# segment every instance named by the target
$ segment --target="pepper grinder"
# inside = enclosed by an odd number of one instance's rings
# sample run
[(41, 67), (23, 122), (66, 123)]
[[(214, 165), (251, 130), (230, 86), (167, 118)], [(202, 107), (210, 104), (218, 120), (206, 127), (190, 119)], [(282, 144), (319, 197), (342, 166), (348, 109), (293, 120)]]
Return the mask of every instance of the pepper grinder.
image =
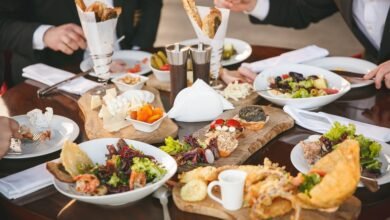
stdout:
[(199, 44), (194, 46), (190, 47), (193, 67), (193, 79), (194, 83), (197, 79), (201, 79), (208, 84), (210, 83), (210, 66), (211, 56), (212, 46), (201, 43), (197, 43)]
[(172, 106), (178, 93), (183, 89), (187, 87), (187, 61), (189, 49), (189, 47), (176, 43), (176, 44), (167, 45), (165, 49), (170, 67), (171, 87), (170, 102)]

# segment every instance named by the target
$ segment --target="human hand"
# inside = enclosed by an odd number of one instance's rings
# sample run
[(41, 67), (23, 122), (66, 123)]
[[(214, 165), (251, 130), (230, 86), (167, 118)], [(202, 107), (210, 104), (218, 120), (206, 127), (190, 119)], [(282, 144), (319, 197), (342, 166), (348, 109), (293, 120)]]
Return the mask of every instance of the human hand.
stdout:
[(79, 49), (85, 49), (87, 45), (85, 40), (83, 31), (81, 27), (75, 24), (70, 23), (59, 26), (50, 28), (45, 32), (43, 39), (45, 46), (55, 51), (60, 51), (66, 54), (70, 55)]
[(256, 5), (257, 1), (258, 0), (214, 0), (214, 2), (215, 6), (229, 9), (236, 12), (251, 11), (253, 10)]
[(252, 84), (255, 79), (257, 75), (257, 74), (253, 72), (247, 68), (243, 67), (240, 67), (238, 70), (234, 71), (223, 69), (222, 70), (220, 73), (220, 78), (227, 84), (231, 83), (235, 81), (241, 82), (245, 82), (251, 84)]
[(382, 81), (386, 82), (385, 83), (385, 86), (390, 89), (390, 61), (388, 61), (381, 64), (375, 69), (370, 72), (364, 76), (364, 79), (371, 79), (375, 77), (374, 82), (375, 80), (375, 86), (378, 90), (379, 89), (382, 87)]
[(21, 134), (19, 132), (19, 125), (15, 120), (5, 117), (0, 116), (0, 158), (1, 158), (6, 154), (9, 149), (10, 144), (10, 140), (12, 137), (17, 138), (21, 138)]

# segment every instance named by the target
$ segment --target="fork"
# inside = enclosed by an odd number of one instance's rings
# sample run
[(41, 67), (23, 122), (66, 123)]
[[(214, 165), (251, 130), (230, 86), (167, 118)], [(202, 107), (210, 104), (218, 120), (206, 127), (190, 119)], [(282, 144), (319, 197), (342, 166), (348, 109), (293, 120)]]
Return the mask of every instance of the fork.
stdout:
[(384, 154), (385, 158), (387, 162), (386, 172), (390, 171), (390, 156), (386, 154)]
[(160, 188), (156, 190), (153, 194), (153, 198), (154, 197), (160, 200), (160, 202), (163, 208), (163, 212), (164, 220), (171, 220), (169, 213), (168, 206), (167, 207), (168, 201), (168, 197), (170, 196), (170, 192), (168, 188), (164, 186), (161, 186)]
[[(21, 139), (15, 138), (11, 138), (11, 140), (10, 151), (6, 154), (11, 155), (19, 155), (23, 154), (22, 149), (21, 151), (21, 146), (22, 140), (28, 141), (32, 142), (33, 143), (37, 142), (42, 137), (43, 133), (43, 132), (34, 131), (36, 132), (32, 133), (32, 138), (30, 139), (23, 138), (21, 141)], [(19, 149), (17, 150), (15, 149)], [(20, 149), (20, 152), (19, 150)]]

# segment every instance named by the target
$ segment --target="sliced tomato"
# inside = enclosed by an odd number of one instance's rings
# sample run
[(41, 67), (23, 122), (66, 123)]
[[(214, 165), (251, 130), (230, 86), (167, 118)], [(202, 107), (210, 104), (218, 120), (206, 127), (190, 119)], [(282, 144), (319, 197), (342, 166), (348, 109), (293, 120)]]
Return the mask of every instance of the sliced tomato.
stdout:
[(328, 95), (335, 94), (337, 94), (339, 91), (337, 89), (333, 89), (328, 88), (324, 89), (323, 89)]
[(234, 119), (230, 119), (228, 120), (227, 120), (225, 124), (227, 125), (225, 126), (239, 128), (241, 127), (241, 123), (238, 121)]
[(211, 129), (216, 129), (214, 128), (218, 125), (223, 126), (225, 124), (225, 120), (223, 119), (217, 119), (211, 123), (210, 128)]
[(284, 74), (280, 77), (282, 77), (282, 79), (286, 79), (290, 77), (289, 76), (288, 74)]
[(141, 71), (141, 65), (139, 64), (135, 64), (133, 67), (128, 69), (128, 73), (137, 73)]
[(160, 70), (165, 71), (171, 70), (170, 69), (170, 65), (168, 64), (166, 64), (162, 66), (161, 65)]

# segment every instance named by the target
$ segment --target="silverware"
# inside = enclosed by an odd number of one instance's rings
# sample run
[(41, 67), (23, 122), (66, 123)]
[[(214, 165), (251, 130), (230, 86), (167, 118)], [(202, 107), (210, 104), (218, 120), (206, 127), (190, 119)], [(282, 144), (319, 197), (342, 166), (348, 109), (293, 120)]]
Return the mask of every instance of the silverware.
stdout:
[(385, 159), (387, 163), (387, 167), (385, 168), (385, 172), (389, 172), (390, 170), (390, 156), (386, 154), (384, 154)]
[(363, 184), (369, 191), (374, 192), (378, 191), (380, 187), (376, 179), (366, 177), (361, 175), (360, 178), (360, 180)]
[(42, 135), (43, 135), (43, 132), (34, 131), (36, 132), (32, 133), (32, 138), (30, 139), (22, 138), (24, 139), (12, 138), (11, 139), (10, 149), (9, 152), (6, 154), (11, 155), (19, 155), (23, 154), (23, 152), (21, 146), (22, 142), (30, 142), (35, 143), (40, 140)]
[(37, 93), (38, 97), (42, 97), (46, 95), (50, 92), (58, 87), (63, 84), (71, 81), (77, 78), (82, 77), (90, 73), (93, 69), (94, 68), (90, 68), (90, 69), (84, 72), (79, 73), (70, 78), (66, 79), (55, 84), (51, 86), (44, 88), (38, 90)]
[(163, 212), (164, 220), (169, 220), (171, 219), (169, 214), (168, 205), (168, 197), (170, 196), (170, 192), (168, 188), (164, 186), (161, 186), (160, 188), (156, 190), (153, 194), (153, 198), (154, 197), (160, 200), (160, 202), (163, 208)]

